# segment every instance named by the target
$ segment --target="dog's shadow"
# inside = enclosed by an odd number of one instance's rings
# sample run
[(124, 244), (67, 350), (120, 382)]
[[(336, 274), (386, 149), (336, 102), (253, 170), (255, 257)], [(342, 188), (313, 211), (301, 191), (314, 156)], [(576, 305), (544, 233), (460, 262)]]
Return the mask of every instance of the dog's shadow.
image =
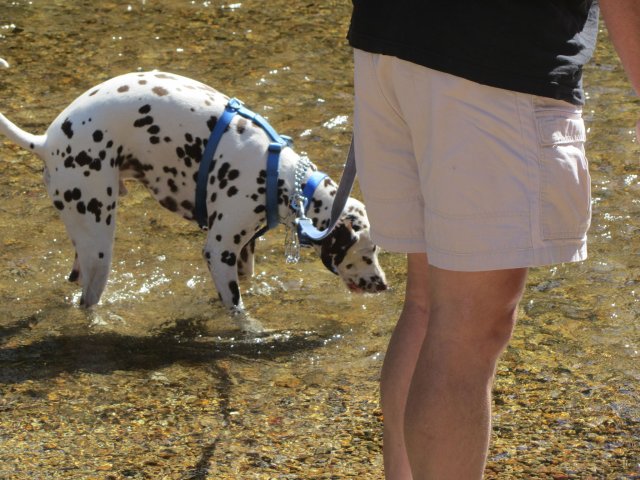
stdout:
[(299, 352), (312, 350), (325, 345), (327, 340), (337, 332), (323, 334), (307, 331), (286, 331), (270, 332), (262, 336), (243, 334), (238, 330), (221, 331), (212, 334), (206, 330), (203, 321), (188, 319), (179, 320), (149, 336), (133, 336), (109, 332), (71, 335), (47, 336), (26, 345), (8, 346), (9, 340), (20, 333), (33, 327), (38, 321), (34, 316), (0, 327), (0, 384), (12, 384), (26, 381), (53, 378), (63, 373), (83, 372), (105, 374), (115, 371), (153, 371), (178, 362), (197, 364), (209, 364), (215, 361), (233, 356), (249, 359), (272, 360)]

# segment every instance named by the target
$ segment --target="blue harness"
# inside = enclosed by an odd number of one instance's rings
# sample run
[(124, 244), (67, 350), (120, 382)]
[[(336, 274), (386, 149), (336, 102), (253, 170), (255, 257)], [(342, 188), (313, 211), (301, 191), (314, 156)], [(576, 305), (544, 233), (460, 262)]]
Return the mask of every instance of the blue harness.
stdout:
[(291, 145), (291, 139), (278, 134), (263, 117), (245, 108), (239, 100), (232, 98), (228, 103), (223, 113), (216, 123), (209, 138), (200, 163), (197, 180), (196, 191), (195, 214), (198, 223), (202, 229), (208, 229), (208, 221), (206, 205), (208, 179), (212, 169), (212, 163), (215, 152), (220, 141), (235, 115), (240, 115), (262, 128), (269, 137), (271, 141), (268, 148), (268, 153), (266, 173), (266, 207), (267, 225), (257, 233), (256, 238), (262, 235), (268, 230), (277, 226), (279, 222), (278, 209), (278, 189), (279, 157), (283, 148)]

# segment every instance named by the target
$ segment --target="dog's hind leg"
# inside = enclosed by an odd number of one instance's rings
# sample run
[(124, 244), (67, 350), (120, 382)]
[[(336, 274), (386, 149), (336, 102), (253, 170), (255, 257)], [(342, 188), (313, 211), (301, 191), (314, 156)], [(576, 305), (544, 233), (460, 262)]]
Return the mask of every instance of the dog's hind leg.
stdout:
[(114, 237), (114, 229), (111, 225), (107, 228), (96, 228), (92, 231), (82, 230), (73, 232), (69, 231), (75, 245), (78, 259), (74, 262), (74, 268), (72, 275), (77, 271), (78, 279), (82, 287), (81, 306), (90, 307), (98, 303), (107, 283), (110, 270)]
[(238, 269), (238, 273), (240, 277), (248, 278), (254, 276), (254, 264), (255, 240), (251, 239), (240, 251), (240, 256), (237, 263)]
[(69, 168), (61, 171), (53, 170), (47, 187), (55, 207), (59, 213), (77, 253), (69, 280), (78, 281), (82, 287), (81, 305), (88, 307), (98, 303), (106, 285), (110, 269), (114, 239), (118, 181), (116, 175), (109, 177), (89, 176), (90, 183), (83, 172)]
[(80, 268), (77, 251), (76, 250), (74, 261), (71, 272), (68, 277), (68, 281), (73, 283), (81, 281), (80, 280)]

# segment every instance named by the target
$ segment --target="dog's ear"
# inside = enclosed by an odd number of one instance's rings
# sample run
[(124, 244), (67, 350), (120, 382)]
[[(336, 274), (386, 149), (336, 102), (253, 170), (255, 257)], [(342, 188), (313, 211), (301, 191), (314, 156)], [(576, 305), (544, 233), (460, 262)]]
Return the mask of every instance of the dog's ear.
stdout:
[(320, 243), (321, 247), (320, 252), (321, 259), (326, 268), (335, 274), (339, 273), (337, 267), (342, 263), (349, 248), (357, 242), (357, 237), (354, 232), (351, 222), (343, 222), (338, 223), (331, 234)]

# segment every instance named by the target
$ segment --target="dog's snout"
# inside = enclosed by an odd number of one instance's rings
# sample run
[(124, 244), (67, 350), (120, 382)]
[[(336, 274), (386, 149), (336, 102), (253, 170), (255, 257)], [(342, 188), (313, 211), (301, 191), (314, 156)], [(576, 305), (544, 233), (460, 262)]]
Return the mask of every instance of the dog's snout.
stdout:
[(371, 278), (371, 282), (372, 290), (378, 292), (384, 291), (388, 289), (388, 285), (386, 283), (384, 279), (378, 276), (374, 276)]
[(347, 285), (350, 290), (355, 293), (361, 293), (366, 292), (371, 293), (375, 293), (384, 291), (388, 289), (388, 286), (385, 281), (382, 277), (376, 275), (368, 278), (360, 278), (357, 282), (353, 280), (348, 281)]

